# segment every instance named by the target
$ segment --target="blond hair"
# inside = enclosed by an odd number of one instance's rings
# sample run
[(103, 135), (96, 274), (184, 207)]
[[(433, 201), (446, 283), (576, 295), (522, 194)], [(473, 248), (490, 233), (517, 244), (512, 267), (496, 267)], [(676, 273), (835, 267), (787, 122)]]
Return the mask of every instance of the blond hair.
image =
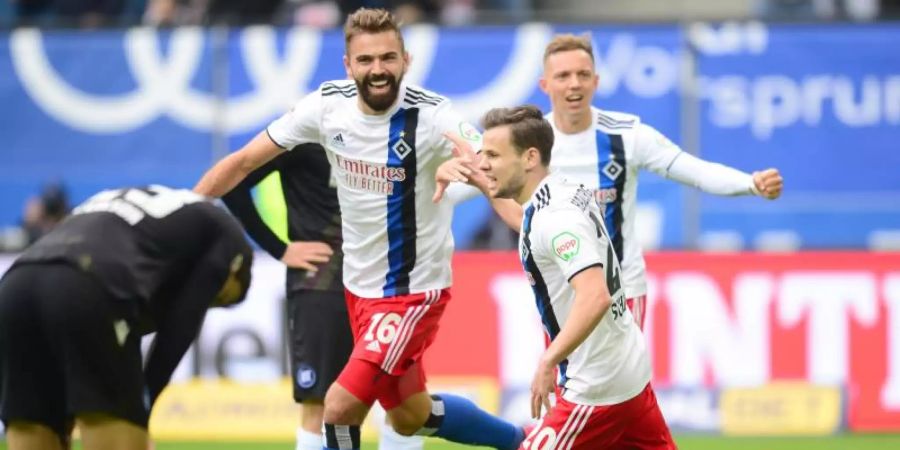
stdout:
[(586, 33), (581, 35), (567, 34), (560, 34), (555, 36), (546, 47), (543, 58), (544, 64), (551, 55), (561, 52), (576, 50), (581, 50), (586, 52), (594, 63), (594, 57), (592, 44), (590, 35)]
[(405, 51), (405, 47), (402, 35), (400, 31), (400, 24), (392, 13), (384, 9), (364, 8), (360, 8), (348, 16), (344, 26), (345, 44), (348, 48), (352, 38), (360, 34), (373, 34), (390, 31), (395, 32), (401, 44), (401, 48)]

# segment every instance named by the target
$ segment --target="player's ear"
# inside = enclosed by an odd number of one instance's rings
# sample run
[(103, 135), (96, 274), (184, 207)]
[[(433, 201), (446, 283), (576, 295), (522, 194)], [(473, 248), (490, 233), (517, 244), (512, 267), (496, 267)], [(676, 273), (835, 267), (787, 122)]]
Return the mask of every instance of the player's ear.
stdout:
[(542, 75), (539, 80), (539, 86), (542, 91), (546, 94), (549, 94), (547, 87), (547, 81), (544, 75)]
[(538, 149), (534, 147), (530, 147), (525, 151), (526, 159), (526, 168), (531, 169), (541, 164), (541, 158), (540, 153)]
[(345, 53), (343, 57), (343, 63), (345, 68), (346, 74), (348, 79), (354, 79), (354, 78), (351, 71), (350, 64), (350, 60), (347, 54)]

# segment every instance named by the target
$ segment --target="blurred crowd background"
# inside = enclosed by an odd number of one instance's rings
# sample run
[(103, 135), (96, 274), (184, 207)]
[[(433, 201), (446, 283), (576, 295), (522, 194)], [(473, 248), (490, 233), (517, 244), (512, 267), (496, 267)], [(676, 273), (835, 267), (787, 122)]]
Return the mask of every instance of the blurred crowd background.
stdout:
[(251, 24), (300, 25), (328, 28), (339, 24), (347, 13), (361, 7), (382, 7), (394, 10), (406, 23), (427, 22), (448, 25), (461, 25), (495, 23), (516, 23), (535, 20), (559, 22), (633, 21), (648, 22), (691, 20), (756, 19), (775, 21), (823, 21), (846, 20), (864, 22), (900, 17), (900, 0), (727, 0), (711, 2), (703, 0), (643, 0), (639, 2), (624, 2), (612, 0), (7, 0), (0, 7), (0, 19), (5, 26), (37, 25), (93, 28), (116, 26), (244, 25)]

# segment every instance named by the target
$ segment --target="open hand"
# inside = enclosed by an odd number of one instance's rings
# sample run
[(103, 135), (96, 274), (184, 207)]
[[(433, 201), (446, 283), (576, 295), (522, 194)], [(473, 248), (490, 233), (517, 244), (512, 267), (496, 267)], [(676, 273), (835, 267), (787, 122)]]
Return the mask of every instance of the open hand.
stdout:
[(323, 242), (311, 241), (298, 241), (290, 243), (281, 259), (283, 263), (292, 268), (303, 269), (312, 272), (316, 272), (318, 268), (316, 264), (326, 263), (333, 254), (332, 248), (327, 244)]

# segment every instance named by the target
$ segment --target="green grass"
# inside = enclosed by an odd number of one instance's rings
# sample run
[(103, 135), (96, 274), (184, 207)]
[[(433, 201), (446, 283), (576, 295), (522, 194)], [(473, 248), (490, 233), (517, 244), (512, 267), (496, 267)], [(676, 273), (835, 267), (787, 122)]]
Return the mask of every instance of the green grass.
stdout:
[[(752, 438), (740, 438), (713, 436), (678, 436), (676, 439), (680, 449), (685, 450), (854, 450), (875, 450), (900, 449), (900, 435), (848, 435), (808, 438), (781, 437), (767, 438), (756, 437)], [(293, 443), (219, 443), (203, 442), (197, 443), (159, 442), (156, 446), (156, 450), (293, 450)], [(462, 450), (470, 447), (452, 444), (432, 439), (426, 445), (426, 450)], [(377, 444), (368, 443), (363, 446), (363, 450), (377, 450)], [(0, 450), (7, 450), (6, 444), (0, 440)]]

